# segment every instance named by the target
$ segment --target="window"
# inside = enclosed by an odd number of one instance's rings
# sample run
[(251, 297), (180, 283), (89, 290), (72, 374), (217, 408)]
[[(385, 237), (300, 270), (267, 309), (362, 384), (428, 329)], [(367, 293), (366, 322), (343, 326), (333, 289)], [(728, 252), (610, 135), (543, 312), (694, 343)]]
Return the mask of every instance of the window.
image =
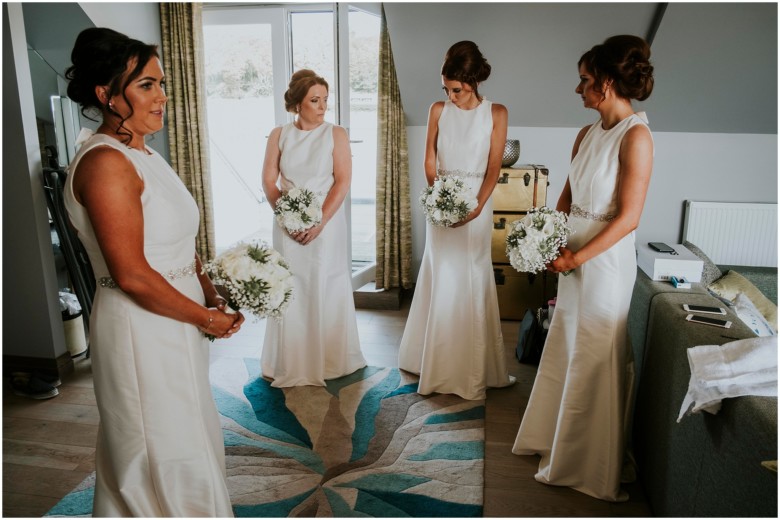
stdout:
[(380, 17), (356, 7), (337, 4), (290, 4), (286, 7), (232, 6), (213, 4), (203, 9), (208, 120), (216, 249), (221, 250), (242, 239), (259, 238), (271, 242), (274, 214), (264, 198), (261, 186), (261, 176), (266, 140), (271, 130), (292, 120), (292, 115), (285, 112), (282, 100), (292, 71), (310, 67), (327, 79), (330, 88), (328, 120), (349, 130), (353, 160), (352, 191), (345, 203), (348, 211), (352, 244), (353, 272), (362, 274), (360, 285), (373, 279), (373, 272), (366, 278), (375, 261), (376, 133), (378, 60)]

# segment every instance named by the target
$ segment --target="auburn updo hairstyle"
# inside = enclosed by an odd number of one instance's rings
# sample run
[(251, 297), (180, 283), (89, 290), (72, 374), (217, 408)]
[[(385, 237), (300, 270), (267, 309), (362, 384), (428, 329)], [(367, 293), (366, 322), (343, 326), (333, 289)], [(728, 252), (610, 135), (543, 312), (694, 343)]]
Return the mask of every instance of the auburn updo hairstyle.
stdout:
[(651, 95), (654, 86), (653, 67), (650, 61), (651, 52), (650, 47), (644, 39), (631, 35), (617, 35), (609, 38), (602, 43), (593, 47), (579, 58), (578, 66), (583, 66), (595, 79), (596, 89), (600, 92), (605, 80), (612, 79), (612, 87), (617, 95), (623, 98), (643, 101)]
[(284, 93), (285, 109), (289, 112), (298, 114), (298, 106), (302, 103), (310, 88), (315, 85), (322, 85), (329, 91), (329, 86), (326, 80), (322, 77), (316, 74), (313, 70), (307, 69), (302, 69), (295, 72), (292, 76), (288, 85), (288, 90)]
[(445, 56), (441, 71), (441, 75), (448, 80), (452, 80), (467, 84), (474, 90), (475, 95), (479, 98), (478, 89), (478, 84), (488, 78), (491, 72), (491, 67), (475, 43), (471, 41), (461, 41), (452, 45), (448, 50)]
[[(129, 136), (130, 132), (123, 128), (124, 121), (132, 115), (133, 109), (125, 94), (125, 90), (132, 81), (140, 75), (143, 69), (152, 58), (159, 58), (156, 45), (146, 44), (109, 28), (87, 28), (78, 35), (71, 54), (72, 65), (65, 71), (65, 76), (68, 81), (67, 94), (69, 98), (81, 105), (81, 111), (84, 116), (96, 120), (88, 115), (89, 109), (104, 110), (117, 115), (108, 105), (100, 100), (96, 93), (96, 86), (107, 86), (107, 99), (120, 95), (125, 99), (131, 111), (127, 117), (121, 120), (117, 132)], [(132, 60), (133, 68), (128, 71), (128, 66)]]

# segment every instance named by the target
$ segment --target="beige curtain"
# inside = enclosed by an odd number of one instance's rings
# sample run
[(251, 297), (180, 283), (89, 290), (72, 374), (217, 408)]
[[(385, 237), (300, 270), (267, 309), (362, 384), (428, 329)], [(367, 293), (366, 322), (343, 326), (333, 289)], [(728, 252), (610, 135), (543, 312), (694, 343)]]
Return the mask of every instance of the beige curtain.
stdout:
[(378, 97), (378, 142), (376, 224), (377, 230), (376, 253), (377, 259), (375, 284), (377, 288), (389, 289), (398, 287), (409, 288), (414, 284), (411, 278), (412, 246), (407, 135), (404, 115), (384, 9), (382, 6), (380, 53)]
[(167, 105), (169, 145), (171, 164), (193, 196), (199, 208), (201, 221), (195, 247), (204, 262), (214, 257), (216, 253), (214, 234), (211, 186), (208, 152), (208, 138), (206, 124), (206, 101), (202, 23), (202, 3), (169, 3), (161, 2), (160, 7), (163, 64), (166, 76), (169, 101)]

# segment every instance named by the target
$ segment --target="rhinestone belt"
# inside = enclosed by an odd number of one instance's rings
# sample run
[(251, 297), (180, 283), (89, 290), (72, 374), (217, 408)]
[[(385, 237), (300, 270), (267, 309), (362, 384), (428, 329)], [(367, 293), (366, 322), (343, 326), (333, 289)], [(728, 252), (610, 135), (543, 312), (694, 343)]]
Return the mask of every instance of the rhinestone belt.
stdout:
[[(173, 280), (196, 275), (196, 265), (194, 260), (192, 263), (184, 267), (171, 270), (165, 273), (159, 273), (164, 277), (170, 280)], [(113, 278), (109, 277), (102, 277), (97, 280), (98, 285), (101, 287), (110, 288), (118, 288), (119, 286)]]
[(590, 220), (597, 221), (608, 222), (614, 219), (616, 215), (596, 213), (584, 210), (576, 204), (571, 204), (570, 215), (573, 216)]
[(458, 177), (467, 178), (483, 178), (485, 173), (484, 171), (470, 171), (458, 169), (450, 170), (438, 169), (436, 174), (440, 177), (454, 176)]

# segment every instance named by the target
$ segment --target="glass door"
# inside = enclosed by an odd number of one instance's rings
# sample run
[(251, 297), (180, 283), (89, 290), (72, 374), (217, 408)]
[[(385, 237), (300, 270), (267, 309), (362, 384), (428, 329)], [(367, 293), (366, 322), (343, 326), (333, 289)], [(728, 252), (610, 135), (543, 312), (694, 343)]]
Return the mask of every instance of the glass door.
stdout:
[(272, 243), (273, 212), (262, 193), (261, 176), (267, 138), (273, 128), (288, 121), (282, 104), (275, 101), (283, 98), (288, 76), (285, 65), (286, 48), (283, 10), (221, 7), (203, 9), (204, 49), (207, 98), (207, 111), (213, 209), (216, 245), (218, 253), (238, 241), (259, 238)]
[(325, 78), (331, 87), (326, 120), (345, 127), (350, 135), (353, 160), (352, 191), (345, 202), (350, 229), (353, 287), (357, 288), (372, 280), (375, 262), (376, 130), (379, 25), (378, 4), (329, 4), (283, 4), (273, 7), (207, 5), (203, 14), (214, 215), (217, 249), (221, 250), (241, 239), (262, 238), (270, 243), (274, 223), (271, 209), (263, 197), (260, 180), (266, 140), (272, 128), (292, 120), (292, 115), (285, 112), (282, 101), (291, 73), (304, 67), (312, 69)]

